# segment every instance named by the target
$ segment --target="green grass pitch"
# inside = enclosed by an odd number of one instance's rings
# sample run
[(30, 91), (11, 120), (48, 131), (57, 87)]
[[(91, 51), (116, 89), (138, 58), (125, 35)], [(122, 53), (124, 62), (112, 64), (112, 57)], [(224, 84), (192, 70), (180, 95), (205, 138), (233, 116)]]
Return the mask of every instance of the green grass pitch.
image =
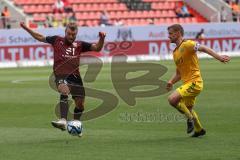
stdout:
[[(174, 109), (169, 106), (167, 100), (168, 93), (157, 97), (147, 98), (138, 98), (136, 107), (130, 107), (120, 99), (118, 107), (110, 113), (104, 116), (91, 121), (83, 122), (84, 126), (84, 136), (81, 138), (73, 137), (52, 127), (49, 122), (55, 119), (54, 108), (58, 100), (58, 94), (51, 89), (48, 84), (48, 77), (51, 73), (51, 67), (35, 68), (0, 69), (0, 160), (67, 160), (136, 160), (177, 160), (240, 160), (240, 82), (240, 58), (233, 58), (231, 62), (225, 65), (211, 59), (204, 59), (200, 60), (201, 69), (204, 80), (204, 89), (198, 98), (195, 108), (198, 112), (203, 125), (207, 129), (207, 134), (205, 137), (193, 139), (186, 134), (186, 126), (185, 122)], [(94, 83), (85, 83), (86, 86), (103, 90), (112, 93), (117, 96), (112, 84), (110, 76), (110, 65), (104, 65), (97, 79)], [(162, 79), (168, 80), (174, 71), (175, 67), (172, 61), (161, 61), (160, 63), (167, 67), (168, 71)], [(163, 115), (160, 119), (140, 119), (133, 117), (139, 113), (146, 115), (152, 114)], [(92, 98), (86, 98), (86, 109), (90, 109), (101, 102)], [(87, 67), (82, 67), (83, 76)]]

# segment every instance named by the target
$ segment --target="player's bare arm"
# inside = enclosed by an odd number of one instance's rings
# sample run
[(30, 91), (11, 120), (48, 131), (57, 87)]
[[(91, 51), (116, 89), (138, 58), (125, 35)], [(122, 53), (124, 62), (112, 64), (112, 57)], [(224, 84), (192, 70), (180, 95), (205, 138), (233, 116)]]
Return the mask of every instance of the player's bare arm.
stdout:
[[(28, 27), (22, 22), (21, 21), (20, 26), (25, 30), (37, 40), (43, 42), (45, 42), (45, 36), (41, 35), (41, 34), (36, 32), (32, 30)], [(61, 84), (58, 86), (58, 90), (61, 94), (65, 95), (67, 95), (71, 92), (70, 91), (66, 84)]]
[(99, 32), (99, 39), (98, 43), (94, 44), (92, 44), (91, 49), (93, 51), (97, 51), (97, 52), (101, 51), (102, 47), (103, 49), (104, 42), (106, 35), (107, 34), (103, 32)]
[(230, 61), (230, 57), (226, 55), (220, 55), (215, 52), (215, 51), (210, 48), (203, 45), (200, 45), (199, 49), (198, 47), (198, 51), (204, 52), (213, 57), (221, 62), (226, 63), (229, 61)]
[(20, 25), (23, 29), (27, 31), (32, 37), (41, 42), (45, 42), (45, 36), (44, 36), (41, 34), (34, 31), (28, 27), (22, 22), (21, 21)]
[(179, 72), (176, 68), (176, 72), (175, 73), (168, 82), (166, 88), (169, 92), (170, 91), (175, 83), (181, 80), (181, 77)]

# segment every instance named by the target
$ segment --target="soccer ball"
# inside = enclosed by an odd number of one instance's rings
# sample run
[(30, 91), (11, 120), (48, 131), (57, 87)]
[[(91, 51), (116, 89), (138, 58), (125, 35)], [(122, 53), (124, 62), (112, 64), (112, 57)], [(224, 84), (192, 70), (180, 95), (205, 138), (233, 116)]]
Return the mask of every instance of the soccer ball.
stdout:
[(82, 123), (81, 122), (77, 120), (72, 120), (74, 121), (69, 121), (67, 124), (67, 129), (68, 133), (74, 136), (82, 136), (83, 126), (82, 128)]

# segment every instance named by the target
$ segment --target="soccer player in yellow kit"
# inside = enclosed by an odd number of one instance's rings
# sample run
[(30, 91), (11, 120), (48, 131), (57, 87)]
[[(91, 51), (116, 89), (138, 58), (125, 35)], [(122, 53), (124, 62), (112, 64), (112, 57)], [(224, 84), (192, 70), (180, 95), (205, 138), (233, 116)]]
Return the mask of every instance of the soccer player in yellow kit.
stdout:
[(225, 63), (229, 61), (230, 57), (226, 55), (220, 55), (211, 49), (205, 46), (199, 44), (194, 41), (190, 40), (184, 40), (183, 38), (184, 34), (184, 30), (182, 26), (178, 24), (175, 24), (168, 27), (169, 38), (171, 43), (175, 43), (177, 48), (173, 51), (173, 55), (174, 61), (176, 65), (176, 72), (171, 78), (168, 82), (167, 86), (167, 90), (171, 90), (174, 84), (180, 80), (183, 80), (183, 85), (176, 89), (168, 98), (170, 105), (174, 107), (179, 111), (185, 115), (187, 119), (187, 133), (190, 133), (194, 131), (192, 137), (197, 137), (202, 136), (206, 134), (206, 130), (202, 126), (200, 122), (199, 118), (197, 114), (193, 109), (194, 103), (195, 105), (196, 96), (200, 94), (200, 93), (203, 88), (203, 82), (200, 71), (197, 54), (197, 51), (205, 52), (221, 62)]

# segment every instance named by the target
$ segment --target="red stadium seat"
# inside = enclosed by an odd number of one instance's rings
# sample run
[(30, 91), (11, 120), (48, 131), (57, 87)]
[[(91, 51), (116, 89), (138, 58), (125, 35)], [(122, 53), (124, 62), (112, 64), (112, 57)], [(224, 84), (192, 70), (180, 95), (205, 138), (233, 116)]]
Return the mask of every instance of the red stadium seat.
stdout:
[(150, 10), (148, 16), (148, 17), (152, 18), (156, 17), (156, 12), (152, 10)]
[(162, 13), (162, 17), (169, 17), (167, 10), (163, 10)]
[(155, 17), (160, 18), (158, 17), (163, 17), (162, 12), (160, 10), (156, 10), (158, 11), (155, 11)]
[(147, 11), (142, 11), (142, 13), (140, 12), (137, 13), (142, 16), (140, 17), (142, 18), (148, 18), (149, 16), (149, 12)]
[(165, 24), (166, 23), (165, 18), (160, 18), (157, 20), (158, 24)]
[(93, 20), (92, 23), (93, 26), (98, 26), (99, 22), (99, 20)]
[(36, 12), (41, 13), (41, 12), (45, 12), (45, 6), (43, 5), (37, 5), (36, 10)]
[(44, 5), (44, 12), (49, 13), (53, 11), (51, 10), (53, 10), (51, 5)]
[[(183, 0), (143, 0), (141, 1), (151, 3), (152, 10), (132, 10), (128, 9), (126, 3), (120, 2), (117, 0), (69, 0), (74, 12), (76, 13), (76, 17), (79, 21), (79, 25), (84, 20), (88, 20), (89, 25), (96, 25), (96, 21), (98, 21), (100, 16), (100, 12), (104, 10), (108, 12), (110, 20), (114, 22), (115, 19), (125, 20), (127, 25), (130, 24), (135, 24), (144, 25), (148, 24), (150, 18), (156, 19), (156, 24), (181, 22), (182, 23), (196, 23), (199, 21), (205, 21), (203, 18), (191, 9), (189, 10), (194, 17), (183, 19), (176, 19), (174, 8), (175, 9), (177, 3), (183, 4)], [(55, 0), (13, 0), (15, 5), (22, 6), (24, 12), (30, 15), (32, 15), (34, 20), (38, 22), (44, 20), (43, 15), (47, 16), (47, 14), (52, 12)]]
[(127, 9), (126, 5), (122, 4), (119, 4), (118, 8), (120, 9), (118, 10), (127, 10)]
[(23, 5), (25, 2), (25, 0), (14, 0), (14, 4), (19, 5)]
[(189, 18), (191, 19), (191, 23), (197, 23), (197, 19), (195, 17), (191, 17), (193, 18)]
[[(121, 11), (117, 11), (115, 16), (117, 17), (115, 18), (122, 18), (123, 12)], [(127, 17), (126, 16), (126, 18), (127, 18)]]
[(24, 12), (29, 13), (34, 13), (35, 12), (36, 14), (37, 11), (36, 6), (32, 5), (28, 6), (30, 5), (26, 5), (25, 7), (24, 5)]
[(127, 11), (123, 11), (121, 17), (122, 18), (131, 18), (129, 16), (129, 12)]
[(88, 19), (98, 19), (100, 17), (96, 17), (98, 16), (94, 13), (96, 12), (89, 12), (88, 16), (87, 14)]
[(185, 18), (179, 18), (178, 21), (178, 23), (185, 23)]
[(174, 23), (178, 23), (178, 18), (172, 18), (172, 22)]
[(129, 11), (124, 11), (124, 12), (127, 16), (127, 18), (131, 18), (129, 19), (134, 18), (141, 18), (141, 15), (139, 14), (140, 12), (132, 10), (133, 11), (127, 12)]
[(147, 19), (140, 19), (139, 23), (140, 25), (144, 25), (148, 24)]
[(54, 14), (54, 17), (57, 19), (55, 20), (59, 20), (58, 21), (62, 19), (62, 15), (58, 13)]
[(46, 17), (46, 15), (44, 14), (34, 14), (33, 16), (33, 20), (38, 22), (42, 21), (40, 22), (45, 21)]
[(169, 24), (173, 23), (172, 19), (170, 18), (166, 18), (165, 21), (165, 23)]
[(168, 17), (176, 17), (176, 15), (174, 11), (172, 10), (168, 10), (167, 15), (168, 13)]
[(109, 10), (107, 11), (111, 10), (115, 10), (116, 9), (112, 6), (114, 5), (110, 3), (106, 3), (104, 6), (105, 10)]
[(191, 23), (191, 18), (187, 17), (186, 17), (184, 21), (186, 23)]

